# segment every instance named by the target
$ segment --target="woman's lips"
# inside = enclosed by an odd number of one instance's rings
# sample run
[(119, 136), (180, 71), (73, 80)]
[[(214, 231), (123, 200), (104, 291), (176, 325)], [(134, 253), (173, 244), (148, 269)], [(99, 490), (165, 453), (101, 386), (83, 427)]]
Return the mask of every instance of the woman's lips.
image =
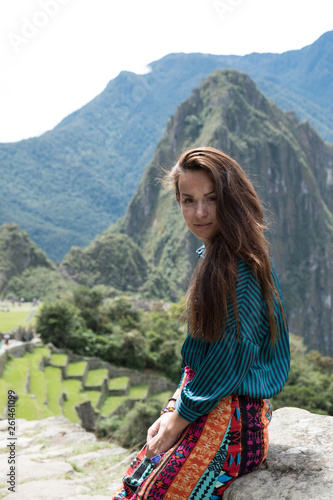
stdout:
[(200, 229), (201, 228), (205, 228), (211, 225), (211, 223), (208, 223), (204, 224), (194, 224), (195, 227)]

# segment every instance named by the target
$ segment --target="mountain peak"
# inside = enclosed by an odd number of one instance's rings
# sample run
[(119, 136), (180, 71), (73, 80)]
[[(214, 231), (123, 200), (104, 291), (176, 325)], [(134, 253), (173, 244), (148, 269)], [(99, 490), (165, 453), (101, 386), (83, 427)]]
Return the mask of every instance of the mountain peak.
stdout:
[[(125, 213), (127, 206), (139, 183), (145, 168), (151, 159), (168, 120), (180, 103), (187, 99), (194, 88), (213, 71), (222, 68), (234, 68), (249, 74), (261, 91), (283, 109), (293, 110), (300, 119), (307, 119), (327, 141), (333, 141), (332, 94), (332, 51), (319, 46), (332, 40), (332, 31), (307, 48), (282, 54), (250, 54), (246, 56), (222, 56), (207, 54), (171, 54), (151, 64), (151, 72), (140, 75), (129, 72), (122, 72), (110, 82), (104, 91), (89, 103), (66, 118), (54, 129), (37, 138), (10, 144), (0, 144), (0, 174), (2, 181), (0, 185), (0, 199), (6, 200), (0, 212), (0, 223), (14, 221), (28, 231), (34, 241), (55, 261), (60, 261), (72, 246), (86, 246), (98, 235)], [(192, 129), (196, 118), (192, 118)]]
[[(328, 333), (332, 328), (330, 313), (323, 305), (321, 294), (331, 290), (333, 277), (329, 270), (333, 264), (330, 249), (333, 241), (332, 186), (327, 184), (328, 166), (333, 163), (333, 151), (322, 140), (313, 128), (306, 123), (299, 122), (294, 113), (284, 112), (262, 94), (248, 75), (234, 70), (227, 69), (214, 71), (177, 109), (167, 125), (165, 133), (158, 145), (153, 159), (148, 166), (139, 187), (128, 208), (123, 224), (123, 230), (140, 245), (149, 262), (159, 270), (170, 287), (170, 295), (177, 298), (185, 290), (196, 261), (195, 250), (201, 243), (187, 230), (174, 201), (167, 197), (156, 180), (161, 174), (160, 166), (168, 169), (177, 161), (179, 154), (190, 147), (211, 146), (224, 151), (238, 161), (253, 183), (265, 207), (266, 217), (272, 229), (268, 236), (285, 293), (285, 301), (290, 312), (290, 325), (294, 333), (301, 334), (312, 348), (320, 349), (328, 354), (333, 353), (333, 338)], [(309, 311), (321, 311), (323, 330), (318, 332), (316, 320)], [(316, 275), (306, 272), (309, 262), (317, 268)], [(315, 280), (320, 275), (320, 290)]]

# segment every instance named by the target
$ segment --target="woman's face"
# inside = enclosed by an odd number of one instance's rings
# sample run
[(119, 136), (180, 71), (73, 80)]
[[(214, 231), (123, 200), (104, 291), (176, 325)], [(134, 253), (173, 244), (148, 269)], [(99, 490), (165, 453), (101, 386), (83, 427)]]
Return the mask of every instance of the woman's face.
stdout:
[(179, 198), (177, 195), (177, 200), (181, 209), (185, 221), (188, 227), (193, 234), (204, 241), (205, 245), (215, 235), (218, 229), (216, 210), (216, 196), (215, 187), (211, 178), (205, 170), (199, 170), (197, 171), (188, 171), (180, 175), (178, 184), (179, 188)]

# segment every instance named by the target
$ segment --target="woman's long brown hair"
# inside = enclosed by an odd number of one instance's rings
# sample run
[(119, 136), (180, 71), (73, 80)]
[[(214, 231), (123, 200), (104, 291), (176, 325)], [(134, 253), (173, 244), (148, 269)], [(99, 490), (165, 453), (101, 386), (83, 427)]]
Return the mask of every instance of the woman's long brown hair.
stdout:
[(228, 319), (228, 300), (231, 300), (236, 320), (238, 338), (240, 339), (240, 331), (236, 292), (237, 262), (240, 258), (250, 265), (261, 287), (267, 304), (272, 344), (277, 337), (277, 325), (274, 313), (274, 297), (278, 302), (281, 308), (284, 321), (285, 317), (279, 294), (274, 285), (271, 271), (270, 248), (264, 234), (264, 216), (262, 204), (252, 184), (236, 161), (222, 152), (213, 148), (203, 147), (189, 150), (182, 154), (168, 176), (174, 187), (177, 196), (179, 196), (179, 178), (184, 172), (206, 170), (212, 178), (216, 191), (218, 232), (206, 247), (204, 259), (200, 258), (191, 279), (187, 295), (187, 308), (190, 332), (193, 337), (209, 341), (220, 340), (223, 327)]

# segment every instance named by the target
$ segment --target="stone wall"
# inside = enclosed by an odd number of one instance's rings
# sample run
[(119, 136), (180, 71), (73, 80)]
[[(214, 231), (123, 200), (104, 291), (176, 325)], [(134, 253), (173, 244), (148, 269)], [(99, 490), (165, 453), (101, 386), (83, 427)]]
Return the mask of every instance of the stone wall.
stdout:
[(11, 343), (6, 346), (3, 343), (0, 354), (0, 377), (2, 374), (4, 366), (8, 359), (9, 355), (10, 355), (16, 358), (20, 358), (24, 355), (26, 351), (32, 352), (34, 348), (34, 344), (36, 343), (37, 339), (36, 340), (25, 342), (19, 342), (14, 341), (16, 343)]
[(0, 358), (0, 377), (1, 377), (3, 372), (4, 366), (8, 359), (8, 355), (6, 351), (2, 352), (1, 351)]
[[(71, 362), (87, 361), (87, 368), (82, 378), (82, 386), (85, 387), (87, 375), (89, 370), (98, 369), (107, 369), (109, 378), (128, 377), (131, 385), (149, 385), (149, 391), (147, 396), (155, 393), (168, 391), (173, 392), (176, 385), (166, 378), (151, 374), (148, 374), (126, 368), (117, 367), (98, 358), (90, 358), (70, 353), (62, 349), (58, 349), (51, 344), (47, 344), (53, 354), (67, 354), (68, 358), (66, 366), (61, 367), (62, 378), (66, 379), (67, 363)], [(96, 407), (97, 411), (93, 411), (87, 410), (85, 403), (76, 407), (76, 410), (80, 418), (83, 418), (82, 423), (86, 429), (90, 430), (95, 427), (91, 423), (94, 414), (95, 423), (99, 414), (98, 412), (108, 394), (108, 385), (105, 380), (101, 387), (89, 387), (88, 390), (100, 390), (100, 396)], [(32, 351), (38, 339), (35, 339), (31, 342), (18, 342), (14, 345), (8, 346), (3, 351), (0, 356), (0, 375), (1, 375), (4, 365), (8, 359), (9, 354), (15, 357), (22, 357), (26, 351)], [(127, 400), (118, 410), (121, 414), (124, 410), (124, 406), (128, 410), (135, 404), (135, 400)], [(40, 367), (43, 371), (45, 365), (55, 366), (49, 361), (43, 359)], [(30, 378), (28, 373), (27, 380), (27, 390), (29, 393)], [(65, 395), (62, 395), (58, 404), (62, 405)], [(88, 416), (85, 416), (86, 410), (88, 411)], [(85, 423), (89, 421), (89, 425)]]
[[(69, 362), (87, 361), (89, 370), (106, 368), (109, 374), (109, 378), (123, 377), (124, 376), (129, 377), (130, 383), (134, 385), (149, 384), (152, 393), (168, 391), (175, 391), (175, 384), (166, 378), (165, 377), (149, 374), (128, 368), (118, 367), (98, 358), (91, 358), (78, 355), (73, 353), (69, 353), (62, 349), (57, 349), (51, 343), (50, 345), (52, 352), (62, 354), (67, 353)], [(86, 382), (83, 378), (83, 384)]]

